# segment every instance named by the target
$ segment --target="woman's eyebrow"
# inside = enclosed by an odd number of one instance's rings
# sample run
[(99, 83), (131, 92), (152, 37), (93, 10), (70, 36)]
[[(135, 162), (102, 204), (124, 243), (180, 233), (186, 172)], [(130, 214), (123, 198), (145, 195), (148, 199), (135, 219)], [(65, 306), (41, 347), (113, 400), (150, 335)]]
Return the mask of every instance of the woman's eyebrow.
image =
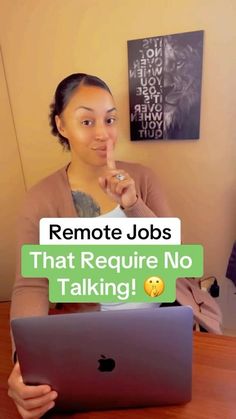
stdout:
[[(79, 106), (74, 110), (83, 109), (84, 109), (88, 111), (94, 112), (95, 110), (91, 108), (84, 106)], [(115, 111), (118, 110), (114, 107), (108, 110), (107, 111), (106, 113), (109, 113), (115, 110)]]
[(84, 106), (79, 106), (75, 108), (75, 110), (82, 109), (89, 110), (87, 111), (92, 111), (93, 113), (94, 109)]

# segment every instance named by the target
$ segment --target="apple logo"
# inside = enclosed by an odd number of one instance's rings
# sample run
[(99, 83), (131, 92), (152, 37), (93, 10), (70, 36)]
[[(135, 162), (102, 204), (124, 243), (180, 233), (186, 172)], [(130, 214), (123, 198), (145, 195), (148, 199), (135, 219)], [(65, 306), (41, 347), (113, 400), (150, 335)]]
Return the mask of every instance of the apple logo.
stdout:
[(101, 355), (101, 357), (98, 361), (99, 363), (98, 370), (102, 372), (111, 372), (115, 367), (115, 360), (111, 358), (107, 358), (103, 355)]

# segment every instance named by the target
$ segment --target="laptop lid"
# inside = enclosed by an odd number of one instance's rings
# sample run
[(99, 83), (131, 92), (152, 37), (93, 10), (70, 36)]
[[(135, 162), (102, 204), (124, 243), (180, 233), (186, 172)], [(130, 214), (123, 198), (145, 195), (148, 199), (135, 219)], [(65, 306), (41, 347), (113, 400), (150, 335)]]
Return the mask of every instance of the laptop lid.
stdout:
[(13, 319), (11, 323), (24, 382), (28, 384), (48, 384), (59, 393), (55, 406), (67, 410), (87, 410), (110, 409), (125, 407), (164, 405), (186, 403), (191, 399), (192, 363), (192, 338), (193, 316), (191, 307), (167, 307), (150, 310), (146, 309), (93, 312)]

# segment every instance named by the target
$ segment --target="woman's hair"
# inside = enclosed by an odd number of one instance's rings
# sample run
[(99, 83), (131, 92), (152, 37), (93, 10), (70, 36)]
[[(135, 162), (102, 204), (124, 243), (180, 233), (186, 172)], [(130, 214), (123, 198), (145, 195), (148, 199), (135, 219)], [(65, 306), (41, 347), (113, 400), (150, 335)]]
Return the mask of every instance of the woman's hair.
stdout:
[(68, 140), (60, 134), (57, 128), (55, 120), (56, 115), (60, 116), (63, 111), (67, 105), (69, 101), (75, 90), (81, 86), (94, 86), (99, 87), (107, 91), (111, 94), (111, 92), (109, 88), (105, 82), (99, 78), (95, 76), (89, 75), (82, 73), (75, 73), (67, 77), (60, 82), (56, 89), (53, 102), (50, 106), (49, 120), (51, 128), (51, 133), (58, 138), (59, 142), (63, 145), (64, 149), (70, 150), (70, 146)]

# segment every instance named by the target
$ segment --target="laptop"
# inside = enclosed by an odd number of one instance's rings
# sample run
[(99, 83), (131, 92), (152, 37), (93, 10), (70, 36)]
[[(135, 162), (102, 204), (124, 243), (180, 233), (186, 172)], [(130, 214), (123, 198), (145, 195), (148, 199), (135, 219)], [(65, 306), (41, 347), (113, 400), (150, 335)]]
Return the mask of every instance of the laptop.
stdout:
[(11, 324), (24, 382), (28, 384), (48, 384), (59, 393), (55, 405), (61, 410), (94, 410), (151, 406), (177, 404), (185, 403), (191, 400), (192, 374), (192, 342), (193, 314), (190, 306), (160, 308), (79, 313), (62, 315), (53, 315), (41, 317), (19, 318), (12, 320)]

